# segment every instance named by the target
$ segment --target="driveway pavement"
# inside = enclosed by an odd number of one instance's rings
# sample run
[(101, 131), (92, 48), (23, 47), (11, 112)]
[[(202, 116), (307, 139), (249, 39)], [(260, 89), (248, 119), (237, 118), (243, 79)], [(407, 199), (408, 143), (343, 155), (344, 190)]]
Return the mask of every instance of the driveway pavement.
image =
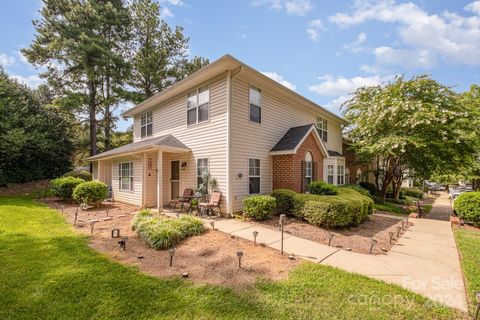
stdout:
[[(348, 251), (303, 239), (288, 234), (284, 235), (284, 249), (288, 254), (292, 253), (296, 256), (311, 261), (340, 268), (347, 271), (361, 274), (373, 278), (396, 284), (428, 297), (433, 300), (467, 312), (467, 307), (464, 283), (458, 254), (452, 230), (449, 222), (426, 219), (410, 219), (411, 225), (393, 248), (385, 255), (369, 255)], [(215, 219), (215, 228), (223, 232), (253, 241), (253, 231), (258, 231), (257, 243), (263, 243), (269, 247), (280, 250), (281, 242), (281, 236), (279, 231), (232, 219)], [(445, 199), (441, 197), (436, 201), (432, 210), (436, 216), (438, 212), (443, 213), (445, 209)]]

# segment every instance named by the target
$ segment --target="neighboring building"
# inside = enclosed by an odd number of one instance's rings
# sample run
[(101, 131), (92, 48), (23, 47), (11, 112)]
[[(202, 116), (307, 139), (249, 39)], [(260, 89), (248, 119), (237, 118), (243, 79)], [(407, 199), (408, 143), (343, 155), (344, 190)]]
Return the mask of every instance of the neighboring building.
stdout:
[(161, 207), (182, 193), (185, 188), (195, 189), (198, 185), (199, 177), (203, 170), (208, 170), (218, 181), (217, 189), (223, 193), (222, 210), (225, 214), (242, 210), (242, 201), (247, 195), (268, 193), (277, 188), (289, 188), (299, 192), (305, 191), (308, 183), (313, 180), (321, 179), (334, 184), (345, 184), (345, 160), (342, 154), (342, 125), (346, 124), (345, 120), (278, 83), (229, 55), (221, 58), (127, 111), (122, 116), (134, 118), (134, 143), (89, 158), (93, 163), (95, 179), (105, 182), (112, 187), (114, 200), (140, 206)]

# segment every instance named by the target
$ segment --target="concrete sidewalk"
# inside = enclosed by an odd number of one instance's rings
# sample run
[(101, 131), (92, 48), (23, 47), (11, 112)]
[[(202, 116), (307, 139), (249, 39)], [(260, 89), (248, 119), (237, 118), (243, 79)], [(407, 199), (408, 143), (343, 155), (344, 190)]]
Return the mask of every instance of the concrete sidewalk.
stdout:
[[(428, 297), (433, 300), (467, 312), (467, 307), (463, 276), (452, 230), (448, 222), (423, 219), (410, 219), (411, 225), (393, 248), (385, 255), (368, 255), (348, 251), (307, 240), (285, 233), (284, 240), (284, 251), (310, 261), (336, 267), (351, 272), (357, 273), (398, 285)], [(223, 232), (253, 241), (253, 231), (258, 231), (257, 243), (263, 243), (269, 247), (280, 250), (281, 240), (280, 231), (233, 219), (220, 219), (215, 219), (215, 228)]]
[(435, 201), (431, 211), (430, 212), (425, 218), (443, 221), (450, 221), (450, 215), (452, 211), (451, 203), (447, 192), (441, 192), (440, 195)]

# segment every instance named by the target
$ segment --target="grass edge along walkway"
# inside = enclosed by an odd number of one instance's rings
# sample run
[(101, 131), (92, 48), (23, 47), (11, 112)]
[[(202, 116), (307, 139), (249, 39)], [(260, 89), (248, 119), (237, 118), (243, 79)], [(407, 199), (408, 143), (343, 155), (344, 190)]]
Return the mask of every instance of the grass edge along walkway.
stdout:
[(177, 278), (160, 279), (140, 273), (136, 268), (119, 264), (96, 252), (88, 246), (88, 238), (75, 232), (56, 211), (25, 197), (0, 197), (0, 319), (193, 319), (300, 319), (325, 318), (348, 319), (460, 319), (466, 317), (463, 313), (446, 307), (440, 306), (421, 296), (399, 287), (334, 268), (306, 262), (295, 268), (287, 279), (275, 282), (260, 279), (255, 285), (233, 288), (197, 284)]

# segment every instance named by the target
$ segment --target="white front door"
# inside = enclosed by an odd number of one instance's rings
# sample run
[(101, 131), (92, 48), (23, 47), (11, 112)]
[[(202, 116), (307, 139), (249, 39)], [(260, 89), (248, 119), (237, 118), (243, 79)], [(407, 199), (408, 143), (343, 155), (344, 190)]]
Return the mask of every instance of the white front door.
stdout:
[(176, 160), (177, 161), (171, 161), (170, 180), (171, 188), (171, 199), (173, 200), (177, 199), (180, 194), (180, 161)]

